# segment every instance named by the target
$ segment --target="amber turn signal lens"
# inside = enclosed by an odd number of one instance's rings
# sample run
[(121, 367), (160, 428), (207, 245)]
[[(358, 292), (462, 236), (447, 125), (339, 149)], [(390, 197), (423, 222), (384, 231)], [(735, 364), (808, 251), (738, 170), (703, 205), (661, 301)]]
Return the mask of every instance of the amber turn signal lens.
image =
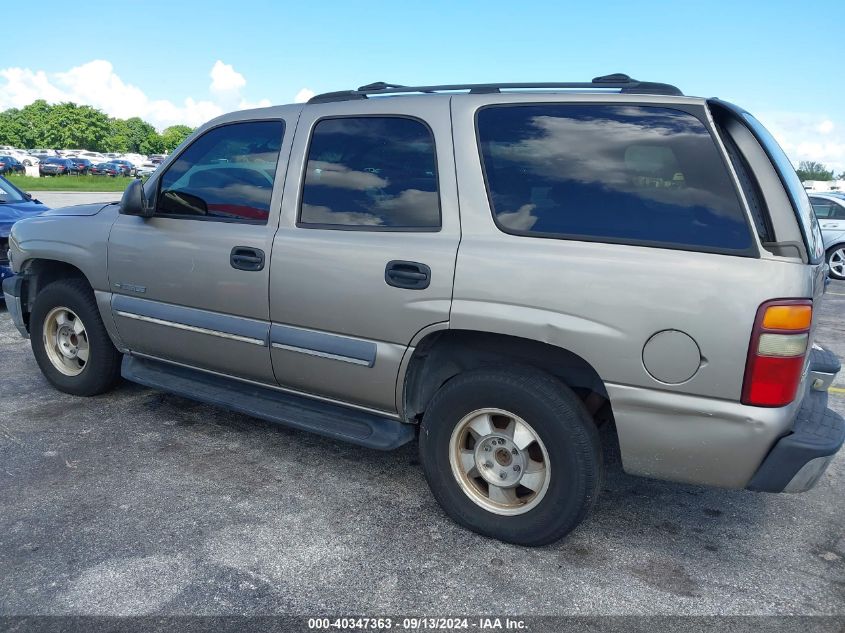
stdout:
[(812, 307), (809, 305), (775, 305), (767, 308), (762, 325), (763, 329), (790, 330), (806, 330), (810, 328), (812, 316)]

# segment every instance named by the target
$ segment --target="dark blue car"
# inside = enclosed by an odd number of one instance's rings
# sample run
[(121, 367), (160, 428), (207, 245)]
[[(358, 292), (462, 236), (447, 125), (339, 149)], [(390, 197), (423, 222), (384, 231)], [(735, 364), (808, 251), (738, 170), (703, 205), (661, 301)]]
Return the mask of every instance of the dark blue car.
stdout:
[(16, 187), (0, 175), (0, 280), (13, 275), (8, 259), (8, 238), (12, 226), (17, 220), (41, 214), (49, 208)]

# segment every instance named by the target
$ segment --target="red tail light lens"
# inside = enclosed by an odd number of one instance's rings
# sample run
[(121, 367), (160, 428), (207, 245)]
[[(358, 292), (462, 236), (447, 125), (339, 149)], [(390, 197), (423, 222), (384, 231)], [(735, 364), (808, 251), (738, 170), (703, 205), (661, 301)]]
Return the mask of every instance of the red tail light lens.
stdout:
[(742, 395), (742, 404), (769, 407), (785, 406), (795, 399), (800, 382), (808, 345), (812, 316), (812, 302), (808, 300), (775, 300), (766, 302), (759, 307), (755, 320), (748, 352)]

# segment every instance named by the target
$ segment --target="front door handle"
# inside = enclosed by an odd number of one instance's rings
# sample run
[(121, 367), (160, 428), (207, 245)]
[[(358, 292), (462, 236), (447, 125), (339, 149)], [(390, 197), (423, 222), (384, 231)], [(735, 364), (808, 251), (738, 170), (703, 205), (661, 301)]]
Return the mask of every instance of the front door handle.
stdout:
[(230, 263), (233, 268), (248, 271), (259, 271), (263, 269), (265, 261), (265, 253), (260, 249), (249, 247), (237, 246), (232, 249), (230, 256)]
[(386, 265), (385, 272), (385, 280), (388, 285), (399, 288), (412, 289), (425, 289), (430, 285), (431, 273), (429, 266), (416, 262), (393, 260)]

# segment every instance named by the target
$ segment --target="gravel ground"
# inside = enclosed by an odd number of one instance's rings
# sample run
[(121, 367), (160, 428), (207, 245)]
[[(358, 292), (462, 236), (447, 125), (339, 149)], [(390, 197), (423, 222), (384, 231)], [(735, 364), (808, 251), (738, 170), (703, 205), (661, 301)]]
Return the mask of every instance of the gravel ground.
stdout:
[[(539, 549), (520, 548), (480, 537), (455, 525), (441, 511), (427, 490), (413, 445), (386, 454), (346, 445), (129, 384), (106, 396), (83, 400), (55, 392), (42, 379), (26, 342), (19, 337), (4, 309), (0, 314), (0, 349), (5, 359), (0, 394), (0, 615), (69, 614), (443, 614), (845, 614), (845, 521), (842, 498), (845, 481), (845, 451), (838, 456), (814, 491), (798, 495), (771, 495), (701, 488), (627, 476), (610, 448), (605, 489), (592, 516), (564, 541)], [(845, 357), (845, 283), (833, 283), (825, 305), (818, 339)], [(832, 407), (845, 414), (845, 392), (831, 397)]]

